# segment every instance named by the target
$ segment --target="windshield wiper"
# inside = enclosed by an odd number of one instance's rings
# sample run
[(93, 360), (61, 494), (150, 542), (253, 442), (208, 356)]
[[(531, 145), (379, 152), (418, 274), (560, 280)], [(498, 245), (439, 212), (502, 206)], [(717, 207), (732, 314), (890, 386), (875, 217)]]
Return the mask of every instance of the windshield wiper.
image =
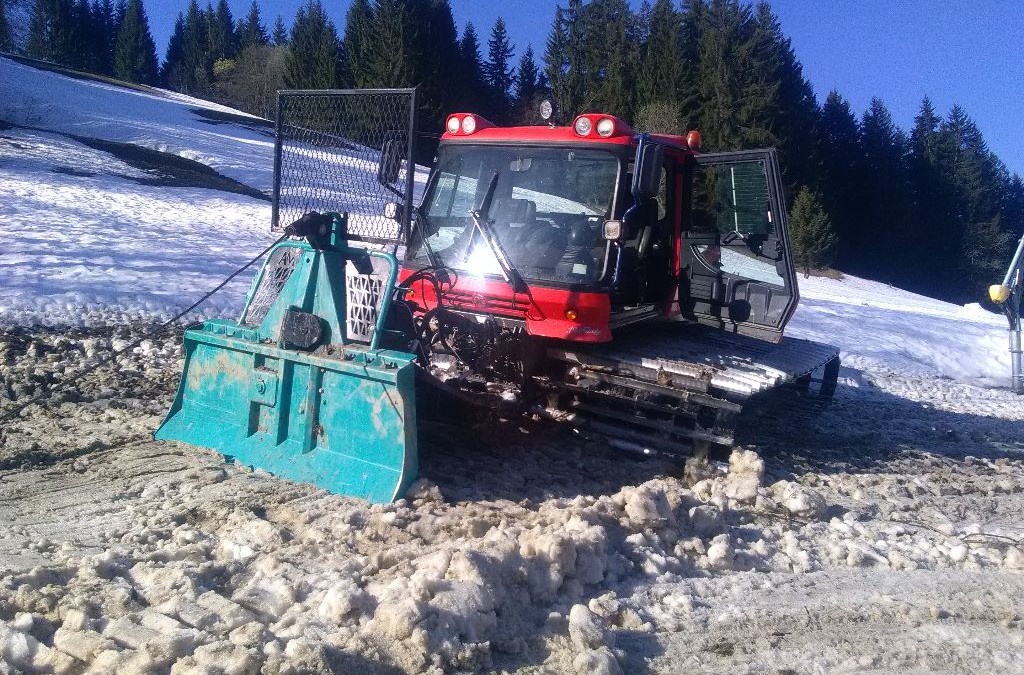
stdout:
[(439, 271), (443, 270), (445, 267), (443, 263), (437, 255), (430, 244), (426, 225), (427, 221), (426, 215), (422, 213), (418, 207), (413, 209), (413, 217), (415, 220), (417, 229), (418, 229), (431, 266)]
[[(486, 217), (491, 205), (498, 182), (499, 174), (496, 170), (492, 175), (485, 194), (477, 210), (470, 211), (476, 229), (490, 248), (501, 270), (506, 282), (511, 284), (514, 292), (529, 293), (529, 288), (525, 281), (506, 254)], [(467, 251), (472, 251), (472, 242), (471, 238)]]

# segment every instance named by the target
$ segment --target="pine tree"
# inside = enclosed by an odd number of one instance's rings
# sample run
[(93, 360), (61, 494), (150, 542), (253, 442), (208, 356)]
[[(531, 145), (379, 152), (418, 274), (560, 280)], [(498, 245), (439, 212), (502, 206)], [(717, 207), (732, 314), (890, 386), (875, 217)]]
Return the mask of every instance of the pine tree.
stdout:
[(266, 28), (263, 24), (259, 7), (256, 0), (253, 0), (249, 10), (244, 19), (240, 20), (235, 32), (239, 52), (251, 46), (258, 45), (268, 45), (270, 41)]
[(14, 49), (14, 44), (12, 32), (6, 17), (5, 4), (2, 0), (0, 0), (0, 52), (12, 52)]
[(960, 234), (959, 261), (960, 285), (952, 291), (954, 300), (963, 301), (979, 297), (987, 285), (1003, 271), (1011, 248), (1011, 238), (1002, 225), (1001, 201), (1011, 180), (1004, 165), (988, 148), (978, 127), (962, 108), (955, 105), (940, 129), (952, 171), (951, 182), (956, 191), (955, 218)]
[(190, 0), (184, 19), (181, 53), (180, 91), (193, 95), (202, 96), (208, 91), (212, 78), (212, 62), (209, 58), (207, 37), (208, 31), (206, 14), (200, 9), (197, 0)]
[(93, 25), (97, 35), (96, 48), (97, 71), (109, 75), (113, 75), (113, 63), (118, 27), (114, 4), (111, 0), (96, 0), (92, 6)]
[(71, 65), (77, 58), (77, 45), (76, 28), (74, 20), (74, 7), (71, 0), (35, 0), (29, 26), (26, 54), (30, 57), (65, 65)]
[(804, 186), (798, 193), (793, 205), (789, 219), (789, 227), (794, 263), (808, 277), (812, 269), (819, 269), (831, 263), (833, 253), (838, 242), (829, 218), (822, 206), (820, 197)]
[(116, 77), (132, 82), (150, 84), (157, 84), (157, 60), (155, 44), (151, 34), (142, 0), (129, 0), (116, 43), (114, 63), (114, 73)]
[(458, 70), (459, 78), (457, 95), (453, 105), (455, 109), (467, 111), (478, 111), (482, 114), (486, 112), (487, 100), (479, 42), (475, 28), (471, 22), (467, 22), (459, 46), (460, 66)]
[(532, 46), (528, 45), (521, 57), (516, 70), (514, 99), (515, 119), (521, 123), (536, 123), (538, 119), (538, 105), (541, 99), (543, 87), (542, 76), (536, 63)]
[(643, 31), (646, 37), (641, 58), (637, 84), (638, 125), (645, 130), (653, 131), (654, 118), (658, 116), (657, 131), (664, 133), (680, 133), (685, 131), (681, 124), (683, 99), (687, 92), (683, 91), (683, 70), (685, 63), (682, 47), (682, 23), (680, 15), (674, 9), (671, 0), (658, 0), (647, 12), (640, 12), (646, 26)]
[(167, 49), (160, 73), (160, 79), (163, 86), (176, 90), (182, 89), (182, 78), (184, 53), (185, 16), (179, 12), (176, 19), (173, 31), (169, 39)]
[(345, 56), (345, 66), (342, 76), (342, 82), (345, 86), (362, 87), (367, 86), (368, 80), (367, 74), (368, 68), (368, 44), (373, 28), (373, 11), (369, 0), (353, 0), (346, 15), (346, 24), (342, 43)]
[(857, 247), (860, 241), (860, 230), (864, 221), (863, 206), (867, 200), (861, 192), (863, 168), (859, 123), (849, 104), (837, 91), (833, 90), (827, 97), (819, 117), (819, 144), (818, 153), (821, 158), (821, 174), (818, 181), (825, 210), (829, 213), (840, 243), (836, 251), (836, 264), (840, 269), (853, 271), (860, 262), (858, 256), (864, 252)]
[(584, 22), (583, 48), (588, 95), (585, 107), (615, 115), (628, 120), (633, 118), (635, 100), (633, 83), (640, 59), (637, 21), (625, 0), (594, 0), (584, 8)]
[(216, 9), (208, 5), (207, 15), (208, 29), (208, 57), (212, 63), (218, 60), (232, 58), (235, 53), (234, 21), (229, 7), (226, 0), (219, 0)]
[(1006, 188), (1003, 209), (1003, 221), (1007, 230), (1015, 240), (1019, 240), (1024, 234), (1024, 183), (1019, 174), (1014, 173)]
[(73, 27), (73, 40), (72, 53), (68, 65), (77, 69), (89, 72), (97, 72), (99, 68), (97, 61), (98, 53), (100, 49), (98, 41), (102, 40), (102, 36), (97, 33), (96, 28), (93, 24), (93, 17), (88, 0), (72, 0), (71, 13), (71, 19)]
[(547, 40), (544, 57), (545, 71), (553, 97), (561, 118), (566, 121), (584, 110), (587, 104), (587, 78), (583, 41), (584, 35), (583, 6), (581, 0), (568, 0), (567, 8), (557, 7), (551, 31)]
[(279, 14), (276, 18), (272, 35), (272, 41), (274, 45), (279, 47), (288, 45), (288, 33), (282, 17)]
[(416, 51), (423, 55), (418, 76), (420, 87), (420, 126), (425, 127), (441, 128), (446, 114), (450, 111), (457, 92), (451, 87), (451, 74), (461, 65), (458, 34), (449, 0), (422, 1), (409, 3), (419, 10), (413, 12), (415, 32), (418, 44)]
[(496, 20), (491, 32), (488, 42), (488, 58), (482, 65), (484, 79), (490, 91), (491, 97), (491, 116), (499, 121), (509, 118), (510, 100), (514, 78), (514, 72), (511, 62), (514, 53), (503, 18), (499, 16)]
[(944, 156), (945, 150), (939, 129), (941, 121), (927, 95), (923, 100), (910, 136), (908, 171), (913, 208), (908, 235), (915, 242), (906, 253), (904, 269), (909, 273), (906, 287), (923, 292), (943, 294), (948, 293), (949, 270), (957, 268), (959, 255), (959, 229), (955, 221), (953, 199), (956, 191), (951, 184), (950, 163)]
[(749, 79), (754, 77), (755, 67), (751, 57), (752, 18), (748, 8), (740, 5), (737, 0), (712, 0), (699, 12), (698, 39), (698, 89), (701, 101), (699, 124), (706, 150), (728, 150), (762, 146), (773, 140), (767, 130), (759, 125), (754, 113), (770, 104), (763, 99), (771, 96), (771, 90), (761, 90), (756, 101), (747, 90)]
[(754, 82), (753, 87), (755, 100), (763, 94), (762, 103), (768, 106), (754, 114), (774, 138), (773, 144), (779, 149), (781, 162), (787, 185), (815, 185), (820, 174), (816, 129), (819, 107), (811, 85), (803, 76), (802, 67), (795, 54), (790, 39), (783, 34), (781, 27), (768, 2), (763, 0), (756, 6), (752, 39), (754, 43), (753, 57), (762, 69), (760, 77), (763, 83)]
[(285, 81), (289, 88), (306, 89), (331, 88), (337, 85), (340, 50), (340, 42), (334, 26), (319, 0), (308, 0), (306, 4), (298, 10), (291, 31)]
[(881, 280), (898, 283), (902, 274), (901, 265), (912, 243), (907, 241), (905, 235), (909, 227), (910, 191), (905, 158), (908, 142), (902, 131), (895, 125), (887, 108), (879, 98), (873, 98), (861, 121), (864, 168), (862, 191), (864, 222), (860, 224), (859, 253), (863, 270)]

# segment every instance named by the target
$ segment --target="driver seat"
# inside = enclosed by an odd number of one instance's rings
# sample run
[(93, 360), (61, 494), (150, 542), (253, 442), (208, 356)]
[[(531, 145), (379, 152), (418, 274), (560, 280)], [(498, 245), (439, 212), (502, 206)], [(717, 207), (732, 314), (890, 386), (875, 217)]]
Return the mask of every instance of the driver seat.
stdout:
[(499, 201), (494, 210), (493, 219), (499, 223), (506, 224), (511, 228), (519, 228), (531, 225), (536, 221), (536, 203), (531, 200), (510, 198)]

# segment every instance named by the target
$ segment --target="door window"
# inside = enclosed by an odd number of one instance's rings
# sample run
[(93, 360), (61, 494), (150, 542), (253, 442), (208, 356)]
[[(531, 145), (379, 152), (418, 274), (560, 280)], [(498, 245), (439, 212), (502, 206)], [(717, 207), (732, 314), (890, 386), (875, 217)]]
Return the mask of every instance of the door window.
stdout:
[(694, 234), (700, 236), (715, 235), (714, 241), (695, 245), (694, 252), (704, 265), (714, 271), (765, 283), (784, 285), (785, 280), (777, 268), (773, 245), (767, 246), (771, 253), (767, 255), (766, 245), (775, 233), (771, 201), (769, 197), (767, 171), (763, 159), (695, 167), (693, 181), (691, 227)]

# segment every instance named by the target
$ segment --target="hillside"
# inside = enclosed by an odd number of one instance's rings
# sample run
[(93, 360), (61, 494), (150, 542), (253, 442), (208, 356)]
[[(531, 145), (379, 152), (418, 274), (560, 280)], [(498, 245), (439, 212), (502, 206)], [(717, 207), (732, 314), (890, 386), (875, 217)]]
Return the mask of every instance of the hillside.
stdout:
[[(400, 673), (407, 672), (624, 673), (1024, 672), (1024, 631), (1018, 599), (1024, 596), (1024, 404), (1004, 388), (1008, 370), (1003, 319), (859, 278), (801, 280), (802, 301), (789, 333), (841, 345), (844, 363), (835, 402), (822, 409), (768, 407), (741, 429), (728, 475), (689, 481), (678, 458), (632, 458), (564, 430), (526, 420), (461, 426), (425, 425), (420, 429), (421, 481), (398, 503), (376, 507), (226, 463), (213, 453), (150, 439), (170, 403), (182, 361), (179, 337), (152, 339), (0, 427), (0, 673)], [(0, 408), (43, 391), (186, 306), (270, 242), (271, 136), (259, 120), (188, 97), (65, 77), (0, 58), (0, 330)], [(248, 286), (242, 277), (201, 311), (206, 315), (235, 315)]]

